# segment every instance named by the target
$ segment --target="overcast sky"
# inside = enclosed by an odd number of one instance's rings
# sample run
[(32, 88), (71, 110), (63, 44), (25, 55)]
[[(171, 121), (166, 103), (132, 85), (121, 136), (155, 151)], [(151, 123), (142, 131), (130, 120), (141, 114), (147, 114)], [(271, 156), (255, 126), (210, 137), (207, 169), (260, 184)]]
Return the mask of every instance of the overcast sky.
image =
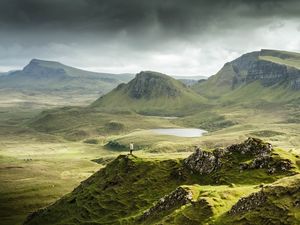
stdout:
[(0, 71), (22, 68), (33, 58), (59, 61), (65, 64), (85, 69), (101, 72), (123, 73), (127, 72), (136, 73), (142, 70), (153, 70), (172, 75), (211, 75), (217, 72), (225, 62), (232, 60), (244, 53), (265, 48), (286, 50), (300, 52), (300, 1), (295, 0), (171, 0), (0, 0)]

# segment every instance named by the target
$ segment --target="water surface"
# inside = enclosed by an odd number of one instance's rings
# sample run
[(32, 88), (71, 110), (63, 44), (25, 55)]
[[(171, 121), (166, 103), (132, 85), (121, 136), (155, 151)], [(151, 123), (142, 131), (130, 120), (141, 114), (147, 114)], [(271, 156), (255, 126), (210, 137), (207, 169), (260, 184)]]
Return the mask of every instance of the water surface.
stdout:
[(160, 128), (156, 129), (152, 129), (150, 130), (158, 134), (167, 135), (171, 135), (181, 137), (199, 137), (203, 135), (205, 133), (207, 133), (207, 131), (201, 129), (193, 128)]

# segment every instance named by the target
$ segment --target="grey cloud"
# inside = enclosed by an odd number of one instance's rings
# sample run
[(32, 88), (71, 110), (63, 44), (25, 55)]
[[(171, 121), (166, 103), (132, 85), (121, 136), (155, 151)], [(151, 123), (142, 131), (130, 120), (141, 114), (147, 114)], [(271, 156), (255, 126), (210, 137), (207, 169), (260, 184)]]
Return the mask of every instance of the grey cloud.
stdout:
[[(215, 72), (226, 62), (243, 53), (261, 48), (287, 48), (286, 50), (299, 50), (299, 44), (292, 34), (297, 28), (299, 21), (300, 2), (295, 0), (203, 0), (40, 0), (0, 0), (0, 68), (21, 67), (31, 58), (41, 58), (60, 61), (76, 66), (111, 72), (138, 72), (141, 68), (182, 75), (186, 74), (211, 74)], [(275, 33), (282, 30), (282, 34)]]
[(276, 0), (256, 0), (252, 1), (240, 0), (163, 0), (154, 0), (150, 1), (142, 0), (79, 0), (2, 0), (0, 3), (0, 20), (3, 26), (14, 27), (19, 29), (33, 27), (53, 29), (95, 31), (104, 32), (114, 32), (122, 30), (135, 31), (142, 31), (149, 28), (154, 25), (157, 24), (167, 31), (191, 31), (195, 29), (202, 29), (218, 21), (233, 21), (231, 18), (235, 16), (250, 18), (279, 16), (286, 17), (298, 16), (300, 5), (297, 1), (291, 0), (282, 1)]

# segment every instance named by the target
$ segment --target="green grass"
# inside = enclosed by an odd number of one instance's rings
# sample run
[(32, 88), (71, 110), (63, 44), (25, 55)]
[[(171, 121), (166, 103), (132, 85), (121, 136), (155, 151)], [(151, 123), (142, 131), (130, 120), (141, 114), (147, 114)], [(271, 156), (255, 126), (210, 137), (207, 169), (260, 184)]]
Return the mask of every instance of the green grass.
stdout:
[[(252, 170), (248, 173), (241, 172), (230, 168), (229, 161), (225, 162), (229, 167), (225, 167), (226, 173), (222, 170), (216, 174), (200, 176), (196, 174), (192, 174), (183, 167), (180, 158), (169, 159), (142, 158), (135, 156), (128, 156), (122, 155), (110, 163), (103, 169), (96, 173), (84, 182), (71, 193), (65, 196), (54, 204), (44, 210), (37, 212), (35, 217), (27, 223), (31, 225), (38, 224), (61, 224), (80, 223), (85, 222), (91, 224), (154, 224), (159, 221), (168, 223), (170, 220), (175, 222), (169, 224), (180, 224), (184, 221), (189, 224), (200, 222), (204, 220), (213, 221), (226, 212), (237, 202), (240, 197), (247, 195), (255, 190), (255, 186), (263, 182), (270, 183), (280, 178), (284, 174), (269, 175), (261, 170)], [(175, 190), (179, 185), (192, 190), (195, 204), (190, 204), (167, 212), (163, 212), (142, 222), (138, 218), (149, 208), (156, 204), (159, 199)], [(200, 204), (201, 200), (206, 202), (207, 206)], [(209, 218), (203, 211), (209, 210)], [(179, 176), (177, 171), (182, 171), (183, 174)], [(231, 184), (229, 186), (223, 183)]]
[(292, 177), (284, 178), (264, 188), (264, 192), (267, 196), (267, 200), (263, 203), (257, 207), (253, 209), (244, 211), (235, 215), (229, 215), (228, 213), (224, 213), (219, 219), (218, 217), (216, 224), (264, 224), (267, 220), (269, 224), (299, 224), (300, 220), (300, 215), (298, 206), (295, 205), (295, 202), (299, 200), (299, 191), (300, 180), (300, 176), (298, 175)]

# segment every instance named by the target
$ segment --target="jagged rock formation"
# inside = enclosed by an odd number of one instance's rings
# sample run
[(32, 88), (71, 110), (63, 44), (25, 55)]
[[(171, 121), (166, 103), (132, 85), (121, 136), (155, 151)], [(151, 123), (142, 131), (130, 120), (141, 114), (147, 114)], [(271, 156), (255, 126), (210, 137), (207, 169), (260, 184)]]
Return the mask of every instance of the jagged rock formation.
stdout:
[(262, 140), (254, 138), (249, 138), (244, 142), (239, 144), (235, 144), (230, 146), (225, 149), (217, 149), (211, 152), (204, 151), (197, 149), (195, 153), (191, 155), (186, 159), (184, 161), (184, 165), (189, 169), (194, 172), (201, 174), (211, 174), (212, 172), (220, 170), (223, 165), (228, 161), (233, 161), (234, 154), (247, 156), (247, 162), (241, 162), (237, 165), (232, 165), (236, 167), (239, 166), (241, 171), (249, 169), (259, 169), (263, 168), (267, 169), (268, 173), (272, 174), (281, 171), (281, 172), (290, 170), (293, 168), (292, 163), (289, 159), (282, 159), (272, 156), (273, 148), (271, 144), (263, 142)]
[(242, 163), (240, 164), (240, 168), (241, 170), (252, 169), (260, 169), (264, 168), (268, 169), (268, 173), (271, 174), (272, 174), (279, 171), (288, 171), (292, 169), (293, 167), (291, 161), (287, 159), (280, 159), (275, 160), (274, 157), (270, 156), (262, 156), (264, 157), (260, 157), (256, 158), (249, 163)]
[(153, 217), (157, 216), (161, 213), (166, 212), (169, 210), (180, 207), (181, 206), (187, 204), (191, 202), (193, 198), (193, 195), (191, 191), (186, 189), (182, 187), (178, 187), (176, 190), (165, 196), (160, 199), (159, 200), (156, 204), (145, 212), (143, 214), (140, 218), (139, 221), (143, 221), (149, 218), (149, 217)]
[(225, 151), (221, 150), (215, 150), (212, 152), (202, 151), (202, 150), (198, 148), (195, 153), (191, 155), (186, 159), (184, 160), (184, 164), (190, 169), (199, 173), (200, 174), (209, 174), (215, 170), (221, 167), (221, 162), (220, 158), (224, 155)]
[(266, 194), (262, 191), (260, 191), (250, 195), (247, 197), (242, 198), (230, 209), (229, 214), (234, 215), (242, 212), (246, 212), (257, 208), (266, 202), (267, 198)]
[(266, 143), (259, 139), (255, 138), (249, 138), (244, 142), (239, 144), (235, 144), (228, 147), (227, 150), (228, 151), (231, 153), (239, 153), (245, 155), (243, 154), (248, 154), (256, 156), (265, 156), (270, 154), (273, 150), (273, 148), (271, 144), (270, 143)]

